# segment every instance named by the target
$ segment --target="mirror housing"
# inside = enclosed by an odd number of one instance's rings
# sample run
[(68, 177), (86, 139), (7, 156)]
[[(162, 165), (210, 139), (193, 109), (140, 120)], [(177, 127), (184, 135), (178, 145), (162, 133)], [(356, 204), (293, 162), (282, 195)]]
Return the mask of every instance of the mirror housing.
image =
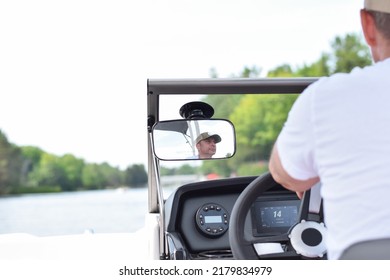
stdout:
[[(193, 120), (187, 119), (176, 120), (162, 121), (155, 124), (152, 129), (153, 139), (153, 148), (155, 156), (161, 160), (171, 161), (180, 160), (223, 159), (232, 157), (235, 153), (236, 146), (235, 131), (234, 126), (230, 121), (223, 119), (197, 119)], [(206, 157), (203, 152), (199, 157), (199, 148), (207, 143), (211, 146), (206, 148), (208, 152)], [(206, 143), (200, 144), (204, 140)]]

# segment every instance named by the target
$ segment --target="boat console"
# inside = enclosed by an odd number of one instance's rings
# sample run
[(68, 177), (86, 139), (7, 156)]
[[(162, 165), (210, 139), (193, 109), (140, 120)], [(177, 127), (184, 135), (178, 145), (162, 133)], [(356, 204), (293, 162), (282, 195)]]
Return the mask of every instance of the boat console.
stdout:
[[(232, 259), (233, 257), (229, 242), (229, 233), (230, 217), (234, 204), (241, 193), (256, 177), (250, 176), (198, 182), (181, 186), (168, 198), (165, 204), (166, 222), (166, 229), (170, 251), (170, 259)], [(294, 193), (279, 186), (266, 191), (262, 196), (258, 197), (248, 213), (245, 225), (245, 235), (251, 235), (255, 237), (268, 237), (286, 234), (292, 226), (298, 222), (298, 214), (301, 202)]]

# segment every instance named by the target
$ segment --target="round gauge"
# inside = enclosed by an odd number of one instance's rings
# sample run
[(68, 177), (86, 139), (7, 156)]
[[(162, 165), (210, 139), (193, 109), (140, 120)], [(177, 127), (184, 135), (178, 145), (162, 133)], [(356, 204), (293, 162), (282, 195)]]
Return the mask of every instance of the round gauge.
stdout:
[(222, 235), (227, 231), (229, 223), (229, 218), (228, 213), (225, 208), (218, 204), (214, 203), (208, 203), (198, 208), (195, 217), (196, 225), (199, 231), (206, 236), (213, 238), (218, 237)]

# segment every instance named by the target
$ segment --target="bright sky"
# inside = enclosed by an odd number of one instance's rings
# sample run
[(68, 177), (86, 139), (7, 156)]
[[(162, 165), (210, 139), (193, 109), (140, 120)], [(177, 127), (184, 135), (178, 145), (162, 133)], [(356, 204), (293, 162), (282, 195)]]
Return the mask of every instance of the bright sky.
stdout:
[(342, 36), (350, 32), (360, 32), (359, 10), (363, 4), (363, 0), (331, 0), (323, 1), (301, 0), (146, 0), (15, 0), (0, 2), (0, 129), (8, 135), (8, 140), (18, 145), (32, 145), (59, 156), (68, 152), (89, 162), (105, 162), (123, 168), (131, 164), (147, 162), (146, 137), (146, 83), (148, 78), (208, 78), (210, 69), (214, 67), (221, 78), (241, 73), (245, 66), (257, 66), (262, 68), (262, 75), (266, 74), (268, 70), (285, 63), (295, 66), (313, 62), (319, 58), (322, 52), (329, 51), (331, 42), (337, 35)]

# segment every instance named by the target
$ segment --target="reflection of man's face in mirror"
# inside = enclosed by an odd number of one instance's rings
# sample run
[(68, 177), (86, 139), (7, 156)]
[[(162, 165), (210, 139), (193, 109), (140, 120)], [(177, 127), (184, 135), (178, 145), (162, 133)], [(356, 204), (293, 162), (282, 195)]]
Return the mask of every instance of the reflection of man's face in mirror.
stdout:
[(196, 146), (198, 150), (199, 156), (199, 158), (211, 158), (216, 152), (216, 142), (214, 138), (207, 138), (207, 139), (199, 141)]
[(221, 138), (218, 134), (210, 135), (206, 132), (198, 136), (197, 141), (198, 139), (196, 146), (198, 151), (198, 155), (199, 159), (205, 159), (212, 158), (212, 157), (216, 152), (216, 148), (217, 150), (216, 144), (220, 142)]

